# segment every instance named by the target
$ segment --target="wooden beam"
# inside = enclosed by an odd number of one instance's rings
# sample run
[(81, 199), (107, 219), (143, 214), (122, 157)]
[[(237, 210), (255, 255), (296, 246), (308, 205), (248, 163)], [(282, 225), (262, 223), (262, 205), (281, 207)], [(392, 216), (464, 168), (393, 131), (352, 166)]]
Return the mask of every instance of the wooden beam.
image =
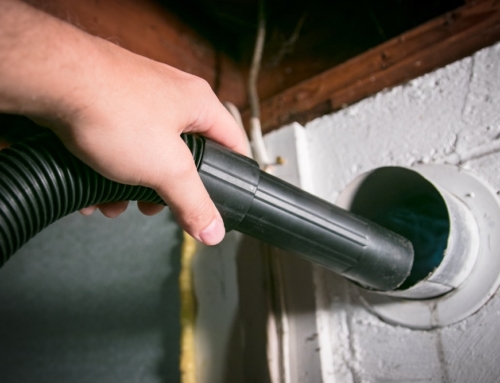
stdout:
[[(500, 0), (479, 0), (469, 2), (464, 6), (426, 23), (344, 63), (313, 77), (261, 102), (261, 115), (263, 131), (267, 132), (294, 121), (305, 123), (319, 116), (335, 111), (372, 95), (384, 89), (396, 86), (465, 57), (500, 40)], [(249, 113), (247, 109), (243, 114), (244, 120), (248, 120)]]
[(138, 54), (172, 66), (203, 78), (209, 82), (222, 101), (231, 101), (241, 108), (245, 103), (246, 97), (243, 77), (240, 70), (234, 62), (226, 55), (216, 51), (213, 45), (180, 20), (177, 16), (153, 0), (108, 0), (104, 1), (96, 0), (77, 1), (71, 0), (30, 0), (32, 4), (43, 10), (69, 22), (83, 29), (89, 33), (102, 37)]

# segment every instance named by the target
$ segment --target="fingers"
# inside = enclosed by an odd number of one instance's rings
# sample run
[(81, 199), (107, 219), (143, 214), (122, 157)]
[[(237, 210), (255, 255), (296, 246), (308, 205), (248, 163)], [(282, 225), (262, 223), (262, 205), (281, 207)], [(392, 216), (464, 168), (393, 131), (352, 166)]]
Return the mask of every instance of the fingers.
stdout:
[(116, 202), (112, 202), (100, 204), (96, 207), (102, 212), (102, 214), (109, 218), (115, 218), (119, 216), (121, 214), (127, 209), (129, 202), (130, 201), (120, 201)]
[(122, 214), (128, 207), (129, 201), (120, 201), (118, 202), (113, 202), (105, 203), (97, 205), (90, 206), (79, 210), (82, 215), (88, 216), (92, 215), (98, 208), (102, 213), (102, 214), (109, 218), (115, 218)]
[(159, 204), (141, 201), (138, 201), (137, 205), (139, 210), (145, 215), (148, 216), (152, 216), (160, 212), (164, 209), (164, 206)]
[(93, 214), (97, 208), (97, 206), (95, 205), (93, 206), (86, 207), (84, 208), (79, 210), (80, 213), (85, 216), (89, 216)]
[[(115, 218), (122, 214), (128, 207), (129, 201), (121, 201), (117, 202), (113, 202), (96, 205), (87, 207), (79, 210), (82, 215), (88, 216), (92, 215), (98, 208), (107, 218)], [(163, 210), (164, 206), (159, 204), (141, 201), (137, 201), (138, 208), (144, 215), (151, 216), (157, 214)]]
[(161, 162), (165, 164), (174, 164), (170, 166), (161, 166), (162, 174), (159, 178), (160, 182), (153, 186), (160, 196), (165, 200), (183, 228), (193, 237), (207, 245), (214, 245), (220, 242), (225, 234), (224, 224), (220, 215), (210, 198), (198, 175), (191, 153), (180, 137), (175, 137), (172, 143), (165, 152), (165, 156)]

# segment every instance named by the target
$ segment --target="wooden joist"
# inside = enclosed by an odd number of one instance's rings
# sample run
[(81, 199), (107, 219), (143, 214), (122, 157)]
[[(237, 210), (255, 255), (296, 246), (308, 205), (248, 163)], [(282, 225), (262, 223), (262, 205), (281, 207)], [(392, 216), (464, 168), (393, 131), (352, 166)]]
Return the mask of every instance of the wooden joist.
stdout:
[[(465, 57), (500, 40), (500, 0), (477, 0), (422, 25), (346, 62), (298, 84), (272, 97), (261, 102), (261, 118), (264, 132), (268, 132), (290, 122), (296, 121), (304, 123), (324, 114), (329, 113), (361, 100), (380, 91), (403, 83), (443, 66)], [(248, 120), (248, 110), (243, 113), (244, 121)]]

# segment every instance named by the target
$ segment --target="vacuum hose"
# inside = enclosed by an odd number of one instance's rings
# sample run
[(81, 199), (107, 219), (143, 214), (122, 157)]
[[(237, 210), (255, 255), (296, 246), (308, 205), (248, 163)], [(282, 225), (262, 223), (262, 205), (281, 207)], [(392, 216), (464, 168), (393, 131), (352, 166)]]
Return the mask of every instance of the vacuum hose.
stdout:
[[(409, 241), (395, 233), (320, 199), (260, 170), (255, 161), (231, 151), (214, 142), (199, 136), (183, 135), (183, 139), (191, 151), (200, 176), (208, 192), (221, 214), (227, 231), (236, 230), (281, 248), (298, 254), (316, 263), (345, 276), (368, 288), (385, 291), (396, 289), (408, 277), (413, 261), (413, 248)], [(0, 264), (4, 263), (11, 255), (36, 234), (55, 221), (84, 207), (106, 202), (132, 200), (164, 203), (154, 190), (145, 187), (124, 185), (109, 180), (101, 176), (70, 153), (53, 133), (47, 132), (16, 144), (0, 152)]]

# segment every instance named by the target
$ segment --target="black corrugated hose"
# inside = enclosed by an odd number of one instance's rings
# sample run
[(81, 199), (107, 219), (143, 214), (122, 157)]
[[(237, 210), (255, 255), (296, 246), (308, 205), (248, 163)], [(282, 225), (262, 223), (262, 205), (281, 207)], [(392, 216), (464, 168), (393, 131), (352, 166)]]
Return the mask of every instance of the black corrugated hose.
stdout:
[[(123, 185), (105, 178), (68, 152), (59, 139), (51, 132), (46, 132), (18, 143), (0, 152), (0, 267), (15, 252), (36, 234), (60, 218), (85, 207), (107, 202), (131, 200), (164, 203), (153, 189), (140, 186)], [(193, 154), (195, 162), (199, 163), (202, 150), (203, 141), (192, 135), (183, 135), (184, 140)]]
[[(236, 230), (286, 250), (292, 251), (316, 263), (346, 276), (365, 286), (379, 290), (392, 290), (401, 284), (409, 274), (413, 260), (412, 244), (401, 236), (340, 208), (260, 170), (256, 162), (203, 137), (185, 134), (183, 138), (191, 151), (201, 179), (220, 213), (227, 231)], [(49, 131), (16, 144), (0, 153), (0, 265), (6, 262), (11, 255), (36, 234), (55, 221), (84, 207), (107, 202), (133, 200), (162, 203), (161, 199), (154, 190), (145, 187), (124, 185), (108, 180), (74, 157), (54, 134)]]

